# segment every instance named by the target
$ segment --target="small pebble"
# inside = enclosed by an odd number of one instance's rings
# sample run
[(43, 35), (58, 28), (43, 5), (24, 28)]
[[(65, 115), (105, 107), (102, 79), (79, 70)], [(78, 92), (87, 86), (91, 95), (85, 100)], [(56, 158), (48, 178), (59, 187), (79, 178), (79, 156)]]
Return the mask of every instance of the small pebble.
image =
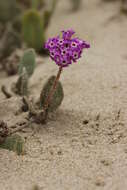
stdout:
[(98, 178), (97, 180), (96, 178), (95, 185), (98, 186), (104, 186), (105, 184), (104, 180), (102, 178)]
[(85, 123), (85, 125), (89, 123), (89, 121), (88, 120), (84, 120), (83, 123), (84, 125)]

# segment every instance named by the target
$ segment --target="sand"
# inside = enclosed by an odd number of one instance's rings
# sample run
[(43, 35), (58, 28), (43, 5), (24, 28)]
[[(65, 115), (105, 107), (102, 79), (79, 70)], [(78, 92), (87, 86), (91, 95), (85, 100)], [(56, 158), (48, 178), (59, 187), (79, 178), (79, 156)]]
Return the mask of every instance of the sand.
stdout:
[[(33, 129), (27, 130), (24, 135), (26, 140), (25, 146), (26, 148), (26, 154), (18, 157), (15, 153), (0, 149), (0, 190), (32, 190), (32, 186), (36, 184), (40, 187), (40, 190), (120, 190), (127, 190), (127, 95), (127, 17), (119, 13), (120, 4), (117, 2), (105, 3), (99, 0), (84, 0), (80, 11), (74, 13), (70, 12), (70, 6), (69, 1), (60, 0), (55, 14), (48, 30), (48, 37), (56, 35), (62, 29), (72, 28), (77, 31), (77, 35), (91, 43), (91, 49), (87, 50), (78, 63), (64, 69), (61, 77), (61, 81), (64, 87), (64, 91), (65, 95), (64, 100), (60, 108), (51, 117), (46, 125), (33, 125)], [(42, 58), (42, 63), (38, 64), (35, 72), (30, 81), (30, 89), (33, 98), (38, 98), (42, 87), (49, 76), (57, 73), (58, 67), (48, 58)], [(23, 115), (17, 114), (21, 103), (19, 98), (13, 97), (7, 101), (0, 91), (0, 119), (4, 119), (10, 125), (23, 120)], [(16, 80), (17, 76), (7, 78), (3, 73), (0, 78), (0, 85), (5, 84), (9, 86), (12, 82)]]

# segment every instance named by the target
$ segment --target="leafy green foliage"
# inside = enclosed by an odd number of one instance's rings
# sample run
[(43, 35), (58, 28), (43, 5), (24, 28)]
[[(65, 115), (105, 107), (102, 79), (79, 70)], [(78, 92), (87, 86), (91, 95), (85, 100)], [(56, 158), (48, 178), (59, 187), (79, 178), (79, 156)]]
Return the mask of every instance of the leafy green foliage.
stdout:
[(5, 141), (1, 144), (0, 143), (0, 148), (7, 149), (11, 151), (13, 151), (17, 153), (19, 155), (24, 154), (24, 140), (20, 137), (22, 136), (20, 136), (16, 134), (11, 136), (6, 137)]
[(41, 50), (43, 45), (45, 41), (45, 32), (44, 32), (42, 20), (40, 14), (35, 10), (31, 10), (27, 11), (24, 15), (23, 20), (23, 36), (25, 43), (26, 41), (27, 46), (33, 48), (37, 51), (40, 51)]
[(52, 14), (51, 11), (47, 10), (45, 10), (43, 16), (44, 26), (45, 30), (48, 26), (50, 22)]
[(29, 79), (33, 73), (35, 68), (35, 53), (33, 49), (29, 49), (25, 51), (23, 57), (22, 57), (20, 62), (18, 71), (19, 75), (19, 77), (16, 83), (12, 88), (13, 91), (17, 94), (22, 95), (20, 96), (24, 96), (28, 95), (28, 85)]
[(23, 67), (23, 70), (19, 77), (15, 86), (15, 93), (16, 93), (22, 96), (26, 96), (28, 93), (28, 77), (27, 72), (25, 67)]
[(29, 49), (25, 51), (23, 57), (21, 59), (19, 66), (19, 71), (18, 72), (20, 76), (23, 72), (23, 68), (25, 67), (28, 77), (29, 77), (33, 74), (35, 67), (35, 60), (36, 62), (35, 57), (35, 53), (33, 49)]
[[(57, 109), (61, 104), (64, 97), (63, 87), (62, 86), (61, 82), (58, 82), (56, 89), (53, 96), (50, 104), (48, 108), (48, 111), (52, 111), (51, 112)], [(40, 105), (42, 109), (43, 107), (45, 102), (47, 98), (47, 96), (48, 96), (53, 84), (56, 77), (55, 76), (51, 76), (46, 83), (43, 88), (40, 96)]]

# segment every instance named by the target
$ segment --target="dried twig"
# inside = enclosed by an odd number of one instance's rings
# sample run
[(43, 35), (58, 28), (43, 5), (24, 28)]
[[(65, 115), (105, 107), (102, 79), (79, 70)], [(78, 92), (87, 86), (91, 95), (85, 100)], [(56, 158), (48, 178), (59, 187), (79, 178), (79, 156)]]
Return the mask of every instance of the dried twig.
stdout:
[(29, 122), (25, 124), (14, 129), (9, 132), (9, 135), (11, 135), (22, 130), (27, 127), (31, 124), (30, 120)]
[(6, 97), (7, 98), (11, 98), (12, 96), (12, 94), (7, 90), (6, 86), (2, 85), (1, 89), (3, 93)]

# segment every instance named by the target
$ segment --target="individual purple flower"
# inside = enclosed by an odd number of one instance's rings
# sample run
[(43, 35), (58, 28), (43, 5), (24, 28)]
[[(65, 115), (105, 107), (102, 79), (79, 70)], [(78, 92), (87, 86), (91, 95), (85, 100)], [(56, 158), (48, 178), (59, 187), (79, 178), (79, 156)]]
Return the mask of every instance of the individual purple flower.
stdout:
[(59, 37), (55, 37), (53, 38), (49, 38), (47, 42), (45, 43), (45, 47), (46, 49), (50, 50), (56, 47), (57, 44), (59, 40)]
[(76, 33), (71, 29), (70, 29), (66, 31), (62, 31), (62, 38), (59, 36), (53, 38), (49, 38), (45, 45), (45, 48), (49, 50), (49, 54), (52, 60), (56, 62), (57, 65), (61, 67), (65, 67), (72, 63), (73, 62), (77, 62), (77, 60), (81, 57), (83, 50), (83, 49), (90, 48), (90, 44), (78, 38), (72, 38), (72, 36)]
[(62, 37), (64, 40), (68, 40), (72, 38), (70, 37), (74, 36), (72, 35), (76, 33), (71, 29), (70, 29), (66, 31), (62, 31), (63, 35)]

